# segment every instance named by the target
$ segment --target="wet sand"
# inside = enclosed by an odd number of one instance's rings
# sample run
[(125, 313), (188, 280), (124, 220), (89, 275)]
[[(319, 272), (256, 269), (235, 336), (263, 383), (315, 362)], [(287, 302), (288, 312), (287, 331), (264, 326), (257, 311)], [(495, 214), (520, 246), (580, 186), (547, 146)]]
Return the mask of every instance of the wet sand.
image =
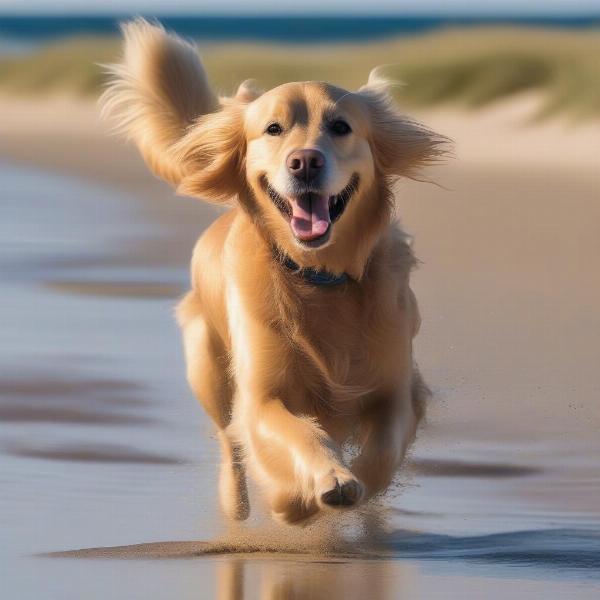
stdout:
[(104, 547), (49, 553), (42, 555), (48, 558), (160, 560), (220, 556), (241, 559), (248, 558), (268, 560), (296, 560), (307, 561), (326, 560), (336, 563), (352, 560), (384, 560), (415, 559), (467, 561), (537, 567), (559, 567), (568, 573), (600, 568), (600, 534), (560, 529), (541, 531), (523, 531), (514, 533), (464, 537), (416, 533), (412, 531), (397, 531), (380, 540), (377, 545), (366, 543), (362, 546), (348, 545), (333, 549), (308, 549), (282, 543), (241, 543), (235, 539), (206, 542), (198, 541), (160, 542), (111, 547)]
[[(218, 452), (210, 424), (186, 388), (179, 336), (171, 313), (176, 298), (186, 287), (189, 258), (194, 241), (219, 211), (194, 200), (178, 198), (148, 173), (132, 148), (106, 136), (92, 105), (63, 99), (44, 104), (0, 100), (0, 176), (6, 196), (0, 262), (3, 272), (0, 366), (0, 525), (8, 544), (0, 543), (0, 574), (14, 597), (68, 598), (71, 589), (91, 589), (87, 597), (240, 597), (242, 587), (252, 597), (377, 598), (446, 597), (450, 585), (456, 597), (596, 597), (599, 591), (600, 471), (600, 375), (598, 371), (600, 307), (600, 193), (594, 125), (526, 124), (527, 104), (506, 106), (472, 116), (442, 110), (422, 116), (428, 123), (457, 139), (457, 160), (429, 174), (440, 186), (405, 182), (399, 184), (398, 211), (422, 262), (412, 279), (425, 321), (416, 346), (418, 362), (435, 395), (410, 461), (386, 499), (385, 524), (375, 551), (361, 538), (360, 523), (345, 521), (341, 531), (354, 551), (306, 552), (302, 535), (287, 528), (262, 542), (265, 524), (256, 514), (245, 532), (225, 539), (217, 511), (215, 488)], [(332, 531), (323, 528), (315, 538), (320, 544)], [(87, 558), (75, 567), (70, 559)]]

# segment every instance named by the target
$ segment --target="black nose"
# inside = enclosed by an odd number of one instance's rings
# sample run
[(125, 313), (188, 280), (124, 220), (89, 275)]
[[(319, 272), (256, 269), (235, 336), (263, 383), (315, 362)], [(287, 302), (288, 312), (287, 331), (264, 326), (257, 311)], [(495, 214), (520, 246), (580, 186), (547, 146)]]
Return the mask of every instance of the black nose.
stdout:
[(302, 180), (308, 182), (316, 178), (320, 173), (325, 164), (325, 156), (319, 150), (313, 149), (302, 149), (291, 152), (287, 157), (286, 164), (289, 172), (297, 178)]

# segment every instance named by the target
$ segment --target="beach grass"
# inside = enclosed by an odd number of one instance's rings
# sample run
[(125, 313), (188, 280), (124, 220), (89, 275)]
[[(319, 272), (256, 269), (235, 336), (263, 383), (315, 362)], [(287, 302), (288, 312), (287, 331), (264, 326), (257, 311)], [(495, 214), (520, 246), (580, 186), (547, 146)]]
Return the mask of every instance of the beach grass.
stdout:
[[(397, 91), (402, 105), (422, 107), (453, 103), (473, 109), (525, 92), (539, 92), (544, 99), (539, 116), (563, 112), (578, 117), (600, 117), (600, 30), (569, 31), (532, 28), (480, 28), (448, 29), (422, 35), (378, 42), (343, 45), (302, 46), (237, 43), (203, 44), (200, 49), (211, 80), (223, 94), (231, 93), (240, 81), (251, 78), (267, 89), (283, 82), (298, 80), (326, 80), (349, 89), (356, 89), (365, 82), (372, 67), (383, 65), (383, 73), (404, 83)], [(104, 79), (101, 63), (112, 62), (119, 57), (119, 42), (115, 37), (74, 38), (53, 43), (24, 55), (0, 57), (0, 92), (22, 94), (67, 93), (94, 95), (100, 92)]]

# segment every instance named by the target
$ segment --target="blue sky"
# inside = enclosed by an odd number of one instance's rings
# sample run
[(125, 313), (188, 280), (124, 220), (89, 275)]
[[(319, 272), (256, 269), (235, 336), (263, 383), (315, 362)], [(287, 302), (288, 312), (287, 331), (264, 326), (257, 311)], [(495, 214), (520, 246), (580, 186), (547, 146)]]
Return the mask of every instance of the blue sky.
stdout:
[(55, 13), (118, 13), (131, 12), (151, 14), (156, 13), (242, 14), (271, 13), (300, 14), (318, 13), (363, 14), (391, 13), (396, 14), (440, 14), (461, 15), (510, 14), (521, 15), (525, 14), (542, 15), (550, 14), (573, 15), (589, 13), (600, 13), (600, 0), (392, 0), (300, 0), (205, 0), (86, 0), (0, 0), (0, 13)]

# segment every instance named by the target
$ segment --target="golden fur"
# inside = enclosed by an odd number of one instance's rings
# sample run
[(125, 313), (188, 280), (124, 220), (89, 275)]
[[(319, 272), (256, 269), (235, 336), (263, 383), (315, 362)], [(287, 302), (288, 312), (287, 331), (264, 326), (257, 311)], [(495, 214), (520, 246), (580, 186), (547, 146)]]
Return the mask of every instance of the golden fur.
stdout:
[[(104, 109), (135, 142), (153, 173), (174, 184), (180, 193), (232, 206), (200, 238), (193, 253), (191, 290), (180, 303), (176, 314), (183, 331), (189, 384), (216, 425), (222, 448), (220, 495), (223, 511), (232, 518), (243, 519), (249, 514), (244, 467), (249, 466), (262, 487), (274, 514), (289, 522), (300, 522), (328, 507), (352, 506), (386, 489), (403, 458), (423, 414), (424, 387), (412, 359), (412, 340), (419, 328), (419, 313), (408, 279), (415, 260), (403, 233), (392, 222), (392, 183), (396, 177), (411, 176), (442, 153), (444, 139), (397, 112), (385, 82), (373, 75), (364, 87), (353, 93), (320, 82), (288, 83), (262, 94), (246, 81), (233, 98), (218, 98), (212, 93), (195, 48), (157, 26), (139, 20), (126, 25), (124, 63), (110, 67), (112, 79), (104, 98)], [(265, 186), (271, 184), (286, 197), (291, 184), (285, 169), (286, 155), (301, 148), (318, 148), (327, 159), (327, 193), (333, 198), (355, 176), (359, 184), (341, 216), (330, 228), (331, 238), (317, 248), (299, 242)], [(349, 276), (347, 283), (329, 287), (315, 286), (283, 266), (275, 254), (286, 254), (301, 267), (311, 267)], [(352, 126), (350, 135), (334, 137), (324, 124), (341, 117)], [(358, 450), (350, 465), (345, 462), (341, 447), (350, 440)], [(266, 135), (265, 128), (273, 120), (285, 127), (285, 135)]]

